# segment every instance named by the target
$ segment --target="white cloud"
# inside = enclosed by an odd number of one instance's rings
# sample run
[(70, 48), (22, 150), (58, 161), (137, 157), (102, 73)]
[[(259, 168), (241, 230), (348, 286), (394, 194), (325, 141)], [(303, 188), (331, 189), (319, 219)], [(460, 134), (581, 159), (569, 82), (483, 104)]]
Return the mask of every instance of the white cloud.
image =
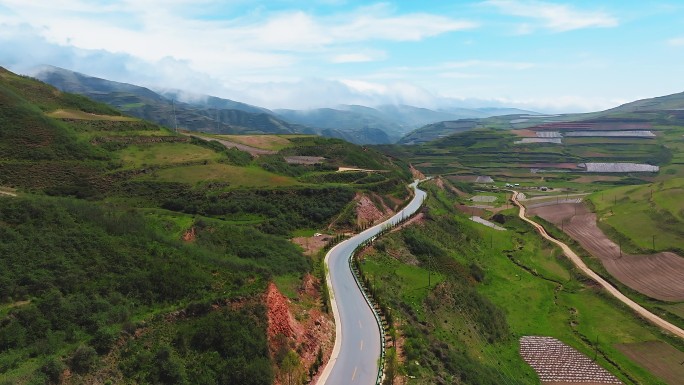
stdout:
[(442, 69), (474, 68), (492, 68), (499, 69), (524, 70), (534, 68), (536, 64), (529, 62), (494, 61), (488, 60), (466, 60), (468, 61), (446, 62), (431, 68)]
[(333, 63), (353, 63), (370, 62), (384, 60), (388, 55), (383, 51), (364, 51), (366, 52), (344, 53), (338, 54), (331, 57), (330, 60)]
[(575, 113), (599, 111), (614, 107), (628, 102), (628, 100), (611, 98), (578, 96), (572, 95), (559, 95), (552, 98), (540, 98), (510, 97), (492, 98), (488, 99), (484, 98), (471, 98), (455, 96), (445, 96), (442, 100), (443, 106), (454, 106), (470, 108), (491, 107), (503, 107), (524, 109), (544, 113)]
[(684, 37), (675, 37), (677, 38), (672, 38), (668, 40), (667, 39), (667, 44), (671, 45), (672, 46), (684, 46)]
[[(617, 18), (603, 11), (590, 10), (580, 10), (568, 5), (534, 0), (487, 0), (483, 4), (498, 8), (502, 13), (515, 16), (539, 20), (542, 27), (558, 32), (587, 28), (606, 27), (616, 27), (619, 23)], [(523, 32), (528, 34), (531, 30), (531, 26), (528, 25), (518, 26), (518, 33)]]
[(470, 79), (481, 78), (485, 75), (469, 73), (461, 72), (450, 71), (448, 72), (442, 72), (438, 74), (439, 77), (447, 79)]

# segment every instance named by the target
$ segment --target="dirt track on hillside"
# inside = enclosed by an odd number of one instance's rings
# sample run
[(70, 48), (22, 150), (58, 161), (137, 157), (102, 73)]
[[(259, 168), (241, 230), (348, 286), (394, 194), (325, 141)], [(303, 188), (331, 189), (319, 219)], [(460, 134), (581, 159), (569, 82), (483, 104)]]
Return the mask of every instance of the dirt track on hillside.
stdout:
[(596, 224), (596, 214), (589, 212), (584, 204), (559, 204), (532, 208), (528, 211), (530, 215), (537, 215), (546, 220), (555, 224), (562, 229), (592, 255), (599, 258), (608, 272), (621, 282), (633, 289), (650, 297), (666, 301), (684, 301), (684, 258), (670, 252), (664, 252), (648, 255), (631, 255), (620, 252), (620, 247), (607, 237)]
[(520, 208), (519, 217), (523, 220), (529, 223), (538, 231), (541, 236), (560, 247), (564, 253), (582, 273), (588, 276), (600, 285), (610, 294), (622, 302), (642, 317), (662, 329), (684, 339), (684, 330), (668, 322), (654, 314), (623, 294), (613, 286), (600, 276), (590, 269), (578, 255), (564, 243), (548, 235), (544, 227), (526, 217), (526, 209), (517, 199), (518, 192), (513, 190), (512, 201)]

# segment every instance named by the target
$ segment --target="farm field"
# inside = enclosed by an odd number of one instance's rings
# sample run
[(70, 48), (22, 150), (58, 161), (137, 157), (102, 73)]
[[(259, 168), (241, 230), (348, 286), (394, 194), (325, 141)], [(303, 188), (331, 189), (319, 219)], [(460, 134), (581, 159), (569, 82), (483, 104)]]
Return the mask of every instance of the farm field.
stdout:
[(105, 115), (89, 113), (78, 110), (64, 109), (58, 109), (45, 115), (53, 118), (62, 119), (88, 120), (99, 121), (125, 121), (123, 122), (139, 121), (139, 119), (131, 117), (116, 115)]
[(684, 178), (672, 178), (672, 179), (647, 185), (618, 187), (595, 193), (589, 197), (599, 219), (600, 227), (608, 231), (612, 238), (623, 240), (623, 248), (633, 253), (642, 253), (647, 250), (654, 250), (663, 251), (667, 250), (679, 252), (684, 251), (684, 199)]
[(242, 167), (219, 163), (204, 165), (198, 165), (169, 168), (156, 171), (150, 175), (140, 177), (140, 179), (147, 179), (161, 181), (178, 181), (191, 184), (208, 181), (219, 181), (228, 183), (232, 186), (255, 187), (269, 187), (292, 186), (300, 184), (296, 180), (291, 177), (275, 174), (254, 166), (248, 167)]
[(679, 385), (684, 377), (684, 365), (680, 364), (684, 361), (684, 352), (678, 350), (667, 344), (656, 341), (630, 344), (619, 344), (615, 346), (631, 359), (640, 364), (665, 381), (668, 385)]
[(285, 135), (213, 135), (211, 136), (219, 139), (223, 139), (234, 142), (261, 149), (265, 150), (278, 151), (293, 145), (293, 143), (287, 137), (297, 137), (299, 136)]
[(603, 265), (609, 273), (621, 282), (633, 289), (650, 297), (665, 301), (684, 301), (684, 280), (680, 279), (684, 276), (684, 258), (672, 252), (663, 252), (647, 255), (631, 255), (621, 250), (619, 245), (610, 240), (596, 224), (596, 215), (588, 211), (585, 205), (579, 204), (560, 204), (537, 207), (529, 210), (529, 215), (537, 215), (561, 228), (592, 255), (600, 259)]
[(595, 384), (623, 384), (617, 378), (601, 367), (595, 364), (591, 359), (552, 337), (532, 336), (523, 336), (520, 340), (520, 351), (522, 356), (537, 372), (543, 384), (563, 383), (570, 384), (584, 384), (588, 383)]
[(150, 145), (135, 145), (129, 146), (117, 152), (126, 167), (136, 168), (148, 166), (170, 165), (191, 162), (217, 160), (221, 158), (220, 154), (210, 149), (187, 143), (161, 143)]

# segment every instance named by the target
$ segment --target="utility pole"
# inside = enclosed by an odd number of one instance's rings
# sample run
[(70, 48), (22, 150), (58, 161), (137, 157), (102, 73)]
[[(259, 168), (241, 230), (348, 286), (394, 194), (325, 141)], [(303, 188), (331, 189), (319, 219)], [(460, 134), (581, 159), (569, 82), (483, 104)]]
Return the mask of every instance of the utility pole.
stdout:
[(178, 133), (178, 129), (177, 120), (175, 109), (175, 101), (176, 100), (172, 99), (172, 108), (174, 117), (174, 121), (175, 129), (176, 133)]
[(431, 286), (431, 255), (428, 255), (428, 290)]
[(619, 257), (622, 258), (621, 242), (621, 240), (619, 240)]
[(598, 335), (597, 335), (595, 344), (594, 345), (595, 350), (594, 361), (598, 360), (597, 359), (598, 340)]
[(656, 234), (652, 235), (652, 248), (655, 252), (655, 235)]

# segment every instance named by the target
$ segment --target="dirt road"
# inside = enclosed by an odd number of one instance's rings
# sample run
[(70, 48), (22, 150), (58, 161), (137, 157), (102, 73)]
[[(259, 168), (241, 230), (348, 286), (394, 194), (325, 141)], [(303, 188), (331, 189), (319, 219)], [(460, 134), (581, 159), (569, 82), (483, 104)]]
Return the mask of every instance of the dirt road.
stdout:
[(605, 290), (635, 311), (642, 317), (659, 327), (663, 330), (684, 339), (684, 330), (662, 319), (627, 297), (589, 268), (586, 265), (577, 254), (564, 243), (548, 235), (543, 227), (525, 216), (526, 208), (517, 200), (518, 192), (513, 190), (512, 201), (520, 208), (519, 217), (533, 226), (543, 237), (559, 246), (567, 257), (585, 274), (601, 285)]
[(632, 255), (621, 251), (620, 245), (609, 239), (597, 224), (597, 216), (583, 204), (559, 204), (536, 207), (526, 203), (527, 214), (531, 216), (536, 215), (554, 224), (575, 240), (588, 252), (593, 256), (599, 258), (601, 262), (610, 275), (629, 287), (650, 297), (664, 301), (679, 302), (684, 301), (684, 258), (672, 252), (664, 252), (641, 255)]

